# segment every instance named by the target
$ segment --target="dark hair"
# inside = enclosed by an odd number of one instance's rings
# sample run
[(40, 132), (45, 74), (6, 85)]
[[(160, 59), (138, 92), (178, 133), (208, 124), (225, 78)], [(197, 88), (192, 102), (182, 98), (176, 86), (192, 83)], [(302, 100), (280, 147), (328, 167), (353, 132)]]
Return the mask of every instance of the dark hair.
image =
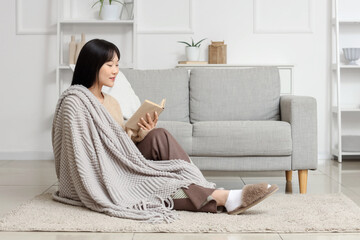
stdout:
[(102, 39), (94, 39), (87, 42), (82, 48), (77, 59), (71, 85), (79, 84), (84, 86), (88, 88), (92, 86), (96, 81), (99, 71), (103, 64), (107, 62), (112, 60), (115, 52), (120, 60), (120, 52), (118, 48), (112, 43)]

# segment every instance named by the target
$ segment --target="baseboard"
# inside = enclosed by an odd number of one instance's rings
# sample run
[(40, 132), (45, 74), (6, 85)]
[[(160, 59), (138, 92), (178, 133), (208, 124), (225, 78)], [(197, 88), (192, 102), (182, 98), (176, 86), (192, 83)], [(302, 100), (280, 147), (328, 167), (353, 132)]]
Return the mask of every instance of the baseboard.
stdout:
[(321, 160), (327, 160), (332, 158), (331, 154), (327, 153), (323, 153), (325, 152), (321, 153), (318, 153), (318, 159)]
[(5, 151), (4, 152), (0, 152), (0, 160), (54, 160), (54, 157), (53, 152), (49, 152), (33, 151), (15, 151), (11, 152)]

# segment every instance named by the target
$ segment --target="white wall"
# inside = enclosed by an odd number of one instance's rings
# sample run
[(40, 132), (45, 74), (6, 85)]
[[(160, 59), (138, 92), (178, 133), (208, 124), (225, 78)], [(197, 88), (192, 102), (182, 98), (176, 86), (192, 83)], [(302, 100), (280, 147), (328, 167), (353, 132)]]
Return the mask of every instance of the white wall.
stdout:
[[(138, 48), (138, 67), (143, 69), (156, 68), (173, 68), (179, 60), (185, 60), (184, 46), (176, 42), (180, 40), (189, 40), (191, 36), (198, 40), (207, 36), (208, 40), (202, 46), (201, 59), (207, 60), (207, 46), (210, 41), (224, 40), (228, 47), (228, 63), (239, 64), (295, 64), (294, 93), (298, 95), (306, 95), (316, 97), (318, 106), (318, 127), (319, 157), (330, 158), (329, 137), (329, 121), (330, 115), (329, 92), (330, 56), (330, 1), (326, 0), (273, 0), (269, 8), (269, 0), (226, 0), (222, 1), (208, 0), (192, 0), (192, 14), (188, 14), (189, 2), (182, 0), (139, 0)], [(2, 76), (0, 92), (0, 159), (52, 159), (51, 132), (52, 118), (57, 98), (55, 82), (56, 54), (56, 38), (55, 34), (43, 35), (16, 35), (15, 1), (4, 1), (0, 10), (1, 51), (0, 62)], [(48, 12), (54, 10), (45, 10), (39, 18), (49, 17), (49, 22), (54, 21)], [(256, 29), (254, 29), (254, 13), (257, 13)], [(33, 8), (26, 11), (37, 11), (36, 5), (32, 4)], [(167, 32), (178, 29), (181, 33)], [(45, 21), (35, 21), (34, 26)], [(160, 16), (167, 21), (162, 22)], [(77, 0), (81, 3), (85, 0)], [(53, 9), (49, 2), (49, 8)]]

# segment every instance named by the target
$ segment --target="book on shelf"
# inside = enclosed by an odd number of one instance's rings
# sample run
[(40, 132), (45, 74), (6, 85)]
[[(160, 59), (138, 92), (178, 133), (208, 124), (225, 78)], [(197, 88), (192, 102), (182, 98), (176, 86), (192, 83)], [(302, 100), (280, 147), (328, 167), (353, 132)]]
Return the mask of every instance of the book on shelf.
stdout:
[(145, 100), (142, 104), (137, 110), (129, 119), (126, 123), (125, 126), (126, 127), (136, 131), (138, 131), (140, 127), (139, 127), (138, 123), (140, 122), (141, 124), (141, 118), (143, 118), (146, 122), (147, 120), (146, 114), (149, 113), (152, 120), (156, 119), (155, 118), (155, 110), (159, 116), (163, 109), (164, 111), (166, 99), (165, 98), (160, 102), (162, 103), (158, 104), (152, 102), (148, 100)]

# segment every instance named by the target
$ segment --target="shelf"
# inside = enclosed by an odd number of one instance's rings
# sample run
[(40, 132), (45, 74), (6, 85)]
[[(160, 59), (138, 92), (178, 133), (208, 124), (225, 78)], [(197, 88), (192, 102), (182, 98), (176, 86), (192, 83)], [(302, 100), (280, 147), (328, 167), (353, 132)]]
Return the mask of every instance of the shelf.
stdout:
[[(340, 19), (338, 20), (339, 24), (360, 24), (360, 19)], [(336, 24), (336, 20), (334, 17), (332, 20), (332, 24), (334, 25)]]
[[(341, 112), (360, 112), (360, 108), (353, 107), (351, 108), (343, 107), (342, 109), (341, 107)], [(332, 107), (332, 111), (333, 113), (337, 113), (338, 111), (337, 107)]]
[[(340, 153), (344, 156), (355, 156), (360, 155), (360, 152), (347, 152), (343, 151)], [(339, 155), (337, 154), (333, 154), (337, 156)]]
[(133, 24), (134, 22), (134, 20), (102, 20), (90, 19), (86, 20), (82, 19), (64, 19), (59, 21), (60, 24)]
[(360, 24), (360, 19), (343, 19), (339, 20), (339, 23), (342, 24)]
[[(132, 19), (120, 19), (120, 16), (115, 20), (99, 20), (97, 15), (90, 15), (78, 14), (80, 9), (89, 6), (85, 1), (78, 2), (76, 7), (69, 3), (63, 3), (69, 1), (57, 0), (57, 20), (56, 24), (57, 26), (56, 38), (57, 46), (57, 65), (55, 66), (56, 72), (56, 83), (58, 96), (61, 96), (62, 92), (63, 81), (68, 80), (73, 73), (73, 68), (69, 66), (69, 58), (64, 59), (65, 51), (69, 52), (68, 34), (87, 33), (92, 37), (85, 37), (88, 38), (94, 38), (95, 33), (100, 38), (107, 40), (109, 34), (111, 36), (114, 45), (120, 44), (127, 48), (125, 53), (128, 57), (126, 61), (120, 62), (119, 66), (120, 70), (127, 68), (137, 68), (137, 33), (138, 35), (137, 26), (137, 0), (131, 0), (132, 4)], [(122, 35), (120, 36), (127, 39), (119, 41), (120, 40), (114, 40), (117, 35)], [(71, 13), (71, 16), (77, 16), (79, 17), (73, 18), (63, 13)], [(108, 27), (115, 28), (109, 32)], [(88, 29), (93, 29), (95, 32), (89, 32)], [(78, 27), (86, 29), (81, 30), (77, 30)], [(117, 29), (121, 29), (121, 31), (117, 31)]]
[[(345, 148), (343, 142), (343, 134), (345, 131), (342, 115), (346, 115), (346, 117), (354, 120), (356, 125), (350, 127), (350, 132), (357, 125), (360, 111), (360, 105), (357, 103), (359, 99), (350, 100), (349, 105), (342, 104), (343, 96), (349, 95), (349, 93), (352, 89), (353, 82), (346, 82), (349, 78), (346, 73), (349, 71), (353, 74), (359, 75), (358, 69), (360, 69), (360, 60), (354, 62), (358, 65), (349, 65), (347, 60), (342, 60), (342, 46), (347, 42), (356, 42), (356, 36), (359, 36), (359, 31), (353, 29), (354, 27), (358, 28), (360, 25), (360, 18), (358, 15), (353, 15), (343, 10), (348, 8), (357, 9), (359, 6), (357, 1), (350, 1), (347, 3), (342, 2), (342, 4), (346, 4), (345, 8), (339, 9), (339, 4), (340, 0), (331, 0), (331, 17), (330, 21), (331, 27), (331, 59), (335, 59), (331, 64), (331, 100), (331, 109), (332, 115), (330, 119), (331, 123), (330, 142), (330, 147), (332, 154), (338, 157), (338, 162), (342, 162), (342, 156), (360, 156), (360, 149), (354, 148)], [(341, 85), (345, 82), (349, 86), (343, 90)], [(343, 150), (354, 150), (354, 152)], [(346, 31), (342, 31), (341, 29), (346, 29)], [(350, 98), (354, 98), (354, 96), (350, 96)]]
[[(341, 151), (341, 155), (350, 156), (355, 156), (360, 155), (360, 152), (353, 152)], [(338, 157), (339, 157), (339, 150), (337, 148), (333, 148), (332, 150), (332, 154)]]
[(63, 70), (70, 70), (70, 66), (68, 65), (60, 65), (59, 67), (58, 65), (58, 69)]
[[(341, 64), (340, 67), (340, 69), (360, 69), (360, 65), (349, 65)], [(332, 67), (333, 70), (336, 70), (337, 69), (337, 65), (335, 64), (333, 64)]]

